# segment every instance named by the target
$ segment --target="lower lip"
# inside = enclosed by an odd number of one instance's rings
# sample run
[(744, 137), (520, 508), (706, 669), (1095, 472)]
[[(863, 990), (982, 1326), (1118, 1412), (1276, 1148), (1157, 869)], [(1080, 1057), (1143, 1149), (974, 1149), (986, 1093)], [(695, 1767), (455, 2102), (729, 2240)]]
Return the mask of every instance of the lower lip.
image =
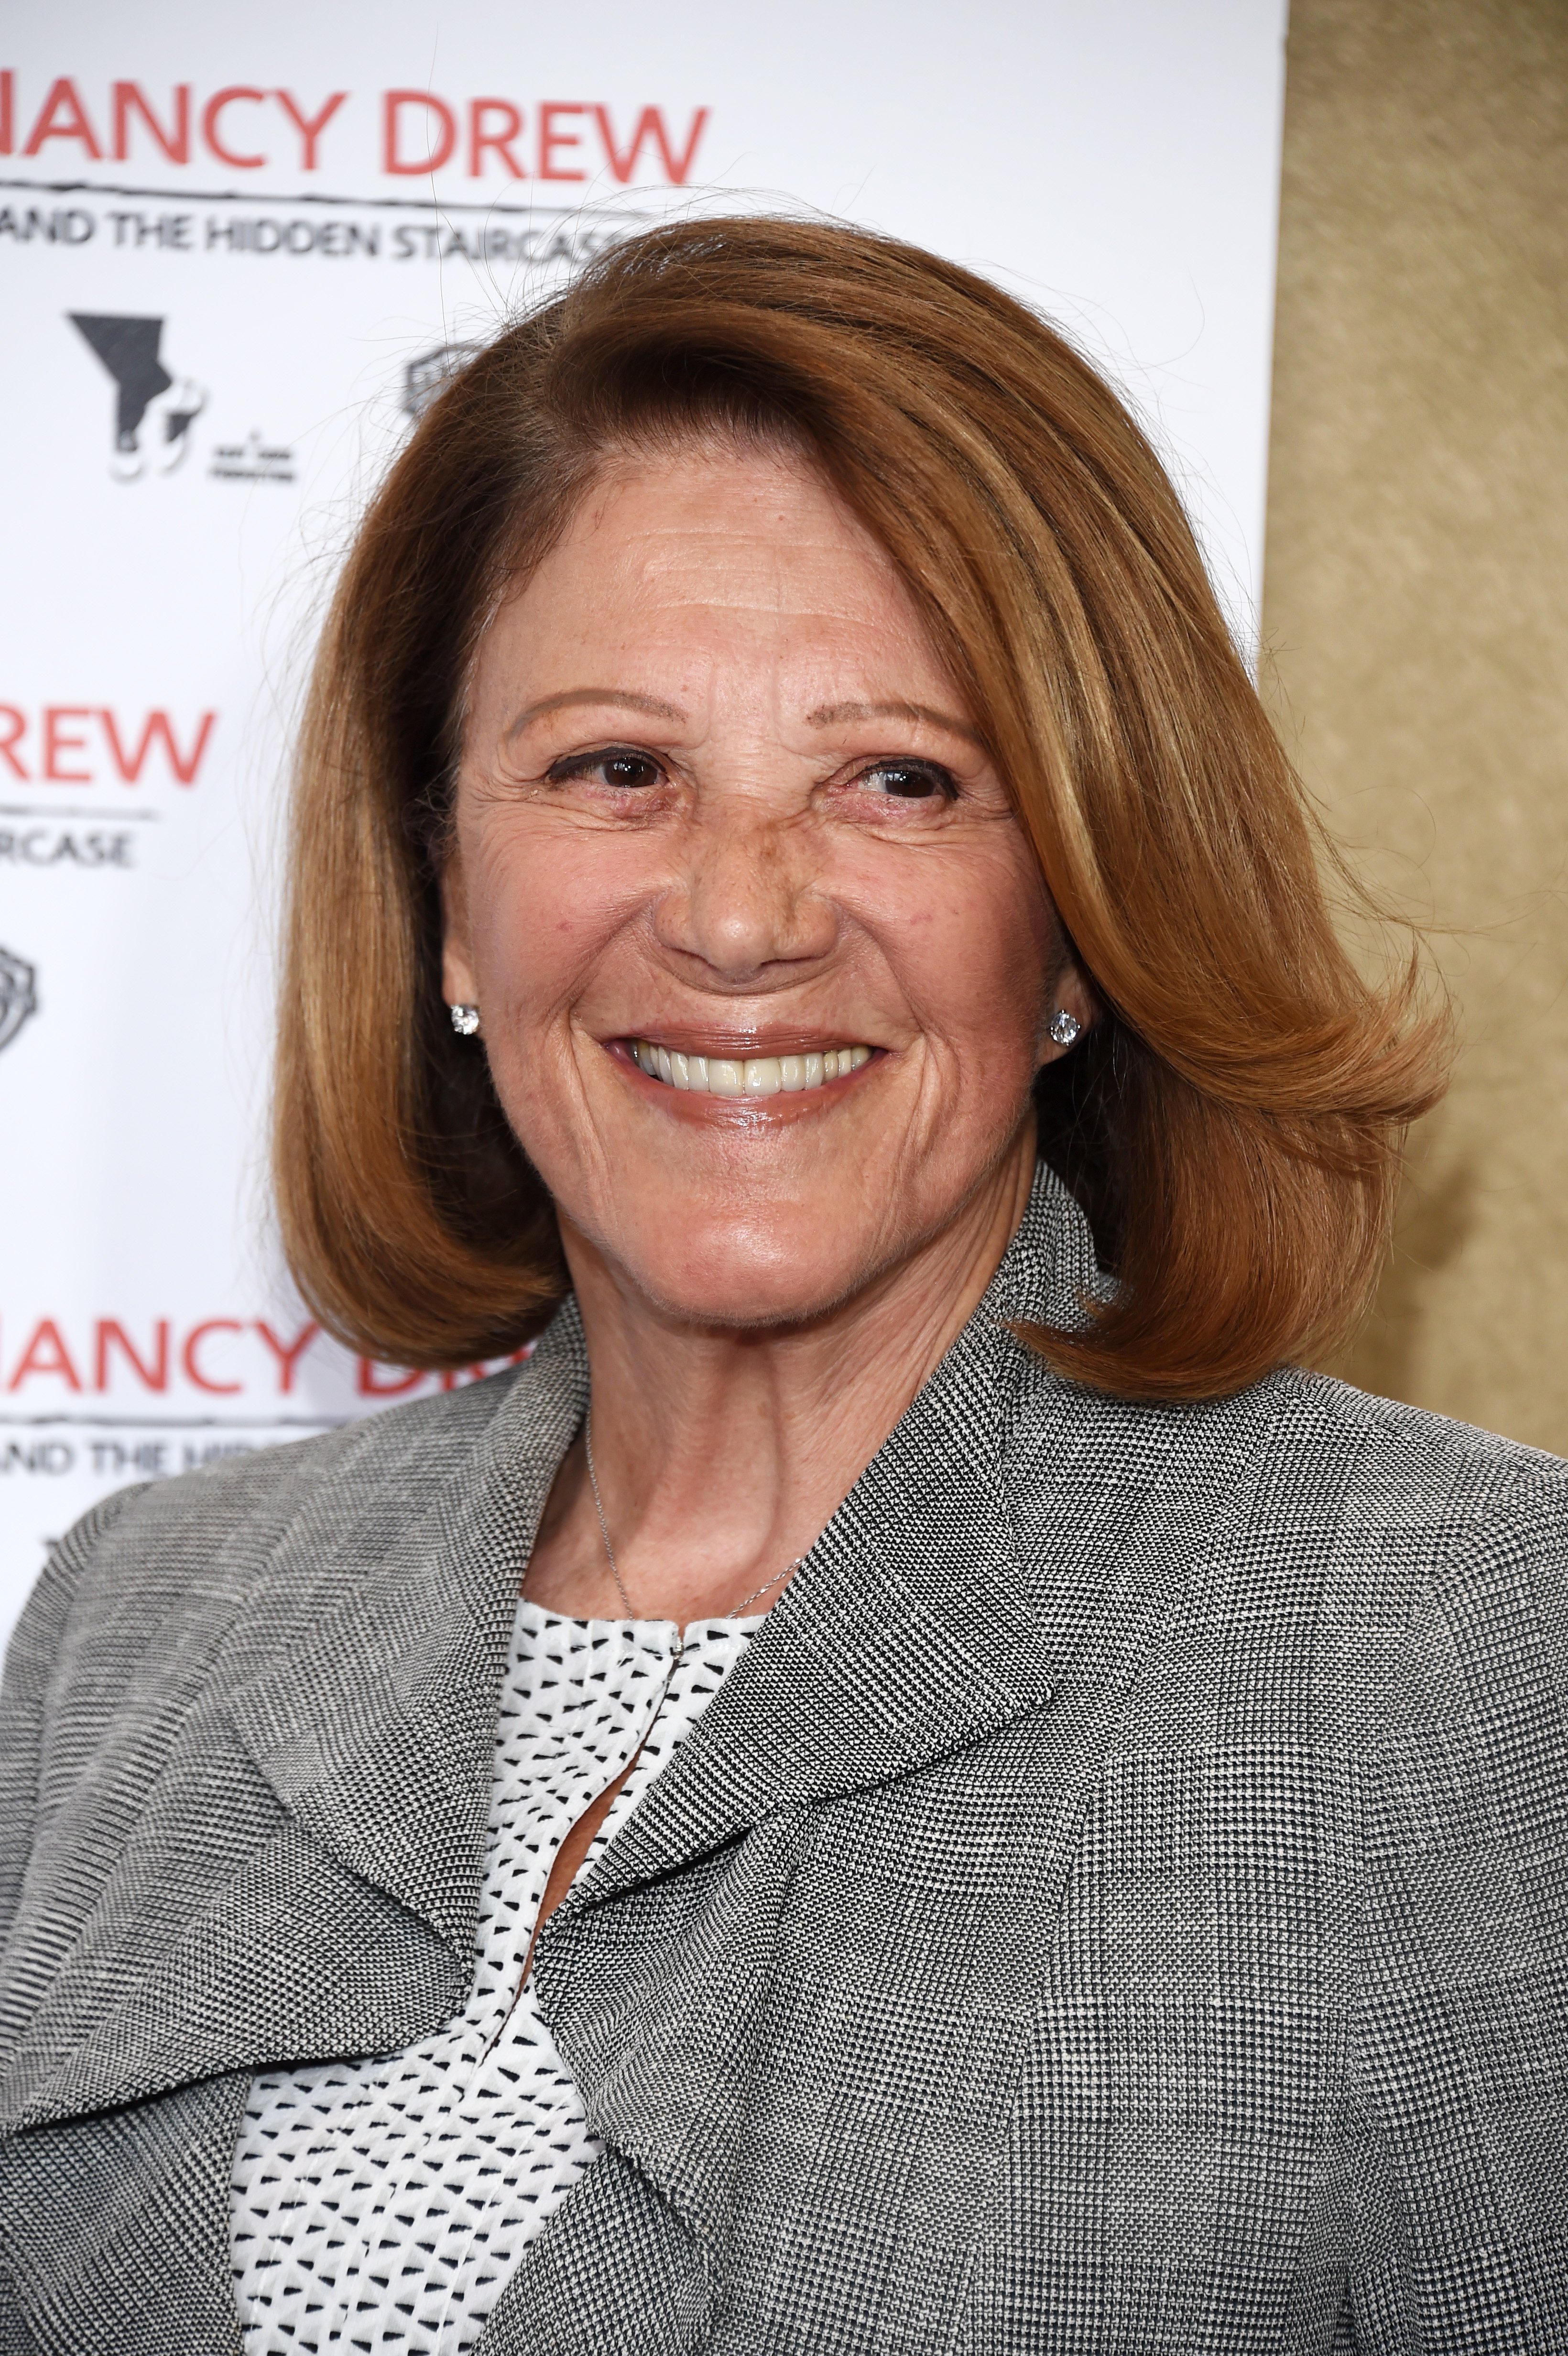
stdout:
[(834, 1105), (880, 1067), (887, 1051), (874, 1048), (867, 1062), (852, 1072), (821, 1083), (816, 1088), (761, 1097), (720, 1098), (704, 1091), (681, 1089), (645, 1073), (624, 1039), (602, 1043), (611, 1057), (639, 1092), (680, 1119), (750, 1127), (797, 1120)]

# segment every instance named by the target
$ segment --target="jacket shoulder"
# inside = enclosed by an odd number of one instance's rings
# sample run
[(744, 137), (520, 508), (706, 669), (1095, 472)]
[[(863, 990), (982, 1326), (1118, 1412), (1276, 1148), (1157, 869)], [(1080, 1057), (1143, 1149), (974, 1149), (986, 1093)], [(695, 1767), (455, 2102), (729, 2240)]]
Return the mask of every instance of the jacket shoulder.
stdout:
[(101, 1500), (62, 1540), (38, 1584), (40, 1596), (55, 1582), (59, 1562), (71, 1565), (70, 1596), (59, 1633), (58, 1668), (70, 1677), (127, 1679), (135, 1661), (188, 1642), (198, 1628), (215, 1631), (278, 1576), (272, 1569), (287, 1535), (297, 1532), (305, 1542), (289, 1550), (294, 1565), (276, 1602), (285, 1620), (308, 1603), (309, 1564), (349, 1582), (421, 1515), (480, 1444), (527, 1365), (429, 1398), (405, 1403), (321, 1435), (234, 1458)]
[(134, 1537), (145, 1518), (155, 1519), (163, 1529), (197, 1521), (215, 1531), (234, 1528), (254, 1515), (297, 1511), (342, 1483), (399, 1483), (450, 1470), (487, 1428), (524, 1370), (510, 1369), (428, 1398), (399, 1404), (308, 1438), (255, 1451), (138, 1488), (132, 1514), (118, 1517), (116, 1526), (124, 1537)]
[(1263, 1387), (1272, 1404), (1226, 1550), (1238, 1585), (1270, 1594), (1285, 1617), (1304, 1610), (1334, 1636), (1332, 1657), (1359, 1628), (1375, 1649), (1392, 1641), (1417, 1643), (1419, 1630), (1533, 1627), (1568, 1576), (1568, 1463), (1548, 1452), (1424, 1409), (1366, 1393), (1332, 1377), (1290, 1370)]
[(1243, 1483), (1258, 1511), (1339, 1509), (1392, 1512), (1456, 1528), (1498, 1511), (1568, 1504), (1568, 1462), (1546, 1451), (1301, 1368), (1284, 1366), (1242, 1393), (1190, 1403), (1131, 1400), (1089, 1391), (1032, 1362), (1024, 1365), (1019, 1404), (1007, 1443), (1012, 1470), (1026, 1482), (1046, 1476), (1066, 1449), (1081, 1472), (1138, 1487)]
[(1492, 1524), (1568, 1515), (1568, 1462), (1552, 1453), (1407, 1404), (1367, 1393), (1330, 1376), (1293, 1372), (1281, 1383), (1284, 1393), (1275, 1422), (1273, 1454), (1304, 1479), (1316, 1473), (1341, 1494), (1344, 1511), (1349, 1517), (1367, 1513), (1432, 1528), (1459, 1541)]
[(1190, 1406), (1131, 1402), (1090, 1396), (1051, 1377), (1035, 1378), (1008, 1456), (1022, 1526), (1032, 1534), (1065, 1518), (1129, 1533), (1149, 1517), (1168, 1534), (1180, 1523), (1196, 1565), (1187, 1608), (1236, 1625), (1309, 1622), (1392, 1629), (1446, 1598), (1462, 1611), (1465, 1590), (1488, 1590), (1500, 1609), (1504, 1586), (1552, 1585), (1552, 1565), (1568, 1558), (1568, 1463), (1552, 1454), (1299, 1368), (1283, 1368), (1243, 1394)]

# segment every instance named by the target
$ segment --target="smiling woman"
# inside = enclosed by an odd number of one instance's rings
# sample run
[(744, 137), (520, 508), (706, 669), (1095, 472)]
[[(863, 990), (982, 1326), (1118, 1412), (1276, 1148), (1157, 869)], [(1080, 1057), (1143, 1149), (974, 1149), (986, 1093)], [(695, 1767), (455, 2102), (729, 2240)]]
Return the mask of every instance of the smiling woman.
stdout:
[(1026, 1114), (1053, 1007), (1069, 997), (1081, 1022), (1089, 1005), (1004, 784), (955, 698), (916, 607), (888, 557), (799, 453), (729, 442), (619, 458), (488, 625), (474, 667), (443, 862), (446, 992), (483, 1010), (488, 1071), (509, 1127), (548, 1191), (581, 1293), (585, 1255), (678, 1318), (750, 1329), (816, 1318), (937, 1241), (953, 1267), (977, 1249), (974, 1288), (984, 1289), (1034, 1151)]
[(344, 1339), (406, 1363), (451, 1366), (540, 1337), (528, 1364), (347, 1431), (111, 1501), (61, 1543), (16, 1639), (0, 1739), (11, 1928), (0, 2007), (0, 2345), (70, 2352), (398, 2351), (400, 2356), (870, 2356), (1548, 2350), (1568, 2303), (1568, 1987), (1563, 1944), (1568, 1489), (1561, 1465), (1303, 1371), (1363, 1300), (1383, 1245), (1404, 1126), (1438, 1087), (1442, 1025), (1357, 972), (1328, 921), (1322, 844), (1224, 629), (1178, 500), (1133, 421), (1061, 338), (985, 282), (923, 253), (829, 226), (709, 220), (634, 239), (480, 354), (428, 412), (363, 523), (324, 639), (298, 778), (275, 1137), (283, 1230), (306, 1298)]
[[(1361, 979), (1334, 936), (1318, 876), (1325, 848), (1230, 641), (1178, 500), (1132, 419), (1064, 342), (989, 285), (924, 254), (834, 230), (765, 222), (656, 233), (606, 255), (569, 296), (501, 336), (432, 409), (368, 518), (329, 628), (301, 772), (291, 969), (283, 1023), (278, 1168), (286, 1237), (312, 1305), (362, 1346), (409, 1365), (464, 1363), (517, 1346), (566, 1289), (554, 1195), (495, 1070), (496, 1053), (524, 1052), (515, 1025), (491, 1026), (489, 1059), (453, 1056), (442, 1033), (434, 879), (462, 817), (461, 757), (517, 802), (529, 755), (586, 763), (502, 828), (509, 839), (577, 841), (589, 807), (639, 838), (607, 871), (696, 858), (701, 875), (734, 876), (764, 847), (768, 888), (796, 893), (795, 926), (838, 904), (804, 880), (814, 859), (916, 870), (951, 911), (943, 866), (975, 877), (978, 842), (1028, 868), (1095, 1010), (1072, 1070), (1036, 1089), (1045, 1151), (1082, 1199), (1117, 1290), (1083, 1323), (1034, 1337), (1051, 1362), (1124, 1395), (1192, 1398), (1232, 1391), (1281, 1359), (1329, 1346), (1356, 1317), (1381, 1267), (1404, 1125), (1435, 1097), (1441, 1033), (1413, 1016), (1411, 983), (1381, 994)], [(757, 797), (784, 781), (758, 776), (761, 690), (733, 667), (767, 673), (763, 614), (791, 669), (768, 723), (812, 806), (769, 828)], [(728, 797), (702, 790), (696, 729), (718, 730)], [(842, 923), (831, 991), (872, 937)], [(656, 851), (632, 809), (653, 795)], [(1052, 980), (1033, 948), (1008, 969)], [(1001, 907), (984, 947), (1006, 961)], [(341, 779), (363, 781), (346, 825)]]

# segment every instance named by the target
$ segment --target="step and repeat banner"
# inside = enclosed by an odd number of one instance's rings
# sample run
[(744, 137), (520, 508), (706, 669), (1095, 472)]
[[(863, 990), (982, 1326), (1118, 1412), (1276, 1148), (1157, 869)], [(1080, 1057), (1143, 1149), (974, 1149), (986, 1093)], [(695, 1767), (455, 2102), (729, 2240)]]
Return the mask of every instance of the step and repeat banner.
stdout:
[(136, 12), (65, 0), (0, 32), (0, 291), (8, 358), (0, 399), (6, 562), (0, 573), (0, 1631), (13, 1619), (48, 1542), (101, 1494), (315, 1431), (451, 1380), (358, 1361), (316, 1329), (291, 1291), (270, 1226), (263, 1151), (276, 884), (289, 741), (316, 622), (357, 510), (411, 421), (464, 353), (605, 245), (676, 209), (810, 209), (902, 234), (979, 268), (1051, 315), (1124, 387), (1175, 465), (1240, 637), (1251, 632), (1262, 547), (1285, 0), (798, 0), (789, 12), (689, 0), (528, 14), (488, 1), (280, 5), (249, 19), (175, 0)]

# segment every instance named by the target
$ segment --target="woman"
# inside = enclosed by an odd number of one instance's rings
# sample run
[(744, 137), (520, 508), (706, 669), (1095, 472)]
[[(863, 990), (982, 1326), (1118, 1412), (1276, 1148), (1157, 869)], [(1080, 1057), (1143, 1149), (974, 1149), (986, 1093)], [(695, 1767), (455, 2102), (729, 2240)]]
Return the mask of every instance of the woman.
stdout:
[(482, 353), (426, 417), (364, 523), (325, 640), (300, 771), (276, 1144), (283, 1231), (305, 1296), (341, 1336), (391, 1360), (452, 1368), (543, 1338), (524, 1365), (325, 1439), (111, 1499), (59, 1547), (15, 1645), (9, 1689), (4, 2189), (10, 2349), (528, 2351), (1527, 2351), (1568, 2345), (1568, 2026), (1563, 1937), (1565, 1483), (1559, 1463), (1302, 1372), (1365, 1299), (1383, 1244), (1404, 1124), (1434, 1097), (1437, 1034), (1336, 945), (1305, 809), (1227, 637), (1172, 490), (1126, 413), (1061, 340), (989, 285), (929, 256), (847, 230), (754, 220), (658, 229)]

